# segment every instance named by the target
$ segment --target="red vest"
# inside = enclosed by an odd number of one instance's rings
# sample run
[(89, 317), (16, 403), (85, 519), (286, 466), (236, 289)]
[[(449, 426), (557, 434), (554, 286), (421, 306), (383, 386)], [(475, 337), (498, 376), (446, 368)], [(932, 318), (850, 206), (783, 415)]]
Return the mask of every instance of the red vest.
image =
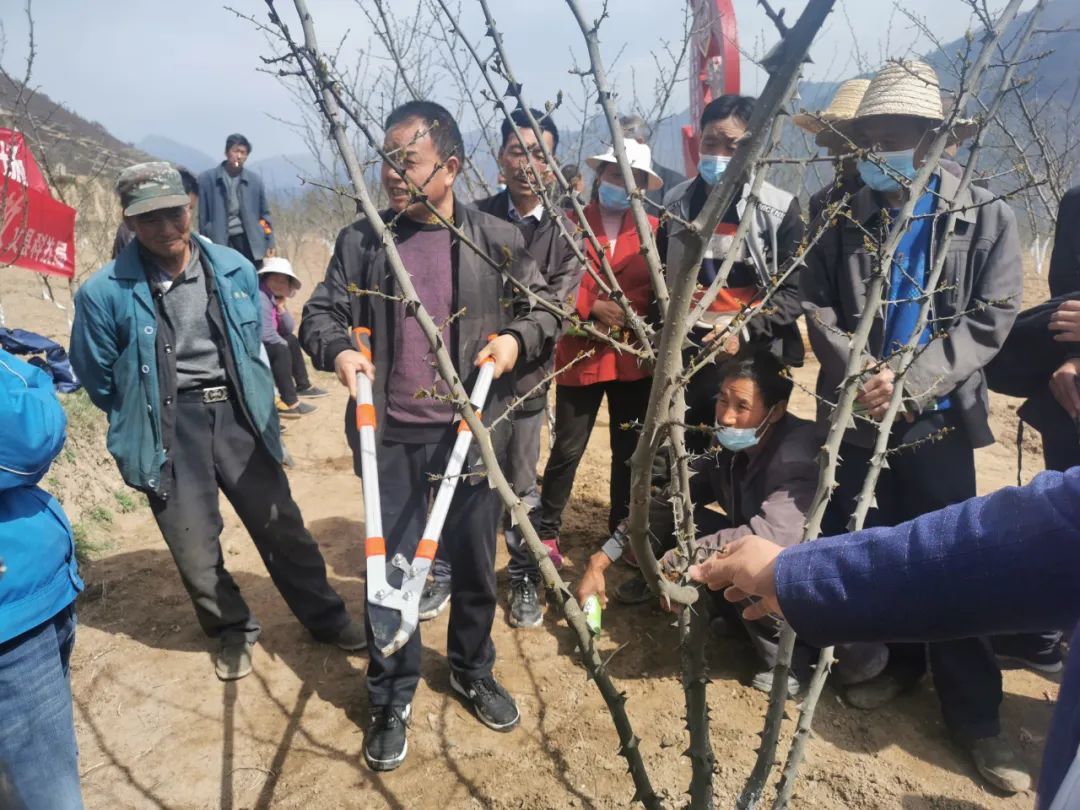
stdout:
[[(559, 385), (582, 386), (611, 381), (634, 381), (648, 377), (652, 373), (642, 368), (637, 358), (589, 338), (564, 334), (558, 342), (555, 357), (555, 368), (563, 368), (582, 352), (593, 349), (595, 353), (559, 374), (555, 380)], [(624, 214), (613, 254), (608, 247), (609, 241), (604, 229), (599, 204), (593, 200), (584, 210), (586, 219), (606, 253), (614, 274), (633, 309), (640, 315), (644, 315), (653, 296), (647, 261), (640, 252), (641, 244), (630, 210)], [(576, 305), (577, 316), (583, 320), (588, 319), (594, 301), (609, 299), (598, 287), (593, 277), (586, 272), (580, 285)], [(604, 278), (600, 261), (590, 242), (586, 239), (585, 250), (591, 266), (600, 278)], [(659, 222), (656, 218), (649, 216), (650, 228), (655, 232)], [(632, 334), (628, 329), (623, 335)]]

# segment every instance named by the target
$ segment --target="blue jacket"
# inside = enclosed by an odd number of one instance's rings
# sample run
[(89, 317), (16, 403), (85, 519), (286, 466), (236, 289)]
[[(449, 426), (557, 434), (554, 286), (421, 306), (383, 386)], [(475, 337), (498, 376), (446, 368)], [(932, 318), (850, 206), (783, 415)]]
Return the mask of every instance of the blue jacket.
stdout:
[[(1080, 614), (1080, 466), (1063, 473), (1043, 472), (1024, 488), (1006, 488), (923, 516), (898, 526), (869, 529), (785, 549), (778, 558), (775, 579), (782, 612), (799, 635), (813, 645), (866, 641), (941, 640), (1073, 626)], [(1044, 756), (1039, 788), (1039, 807), (1047, 807), (1061, 785), (1080, 745), (1080, 630), (1074, 636)]]
[(50, 619), (73, 602), (84, 586), (78, 575), (72, 530), (58, 501), (37, 486), (65, 441), (66, 414), (55, 396), (51, 376), (0, 349), (0, 469), (0, 557), (7, 570), (0, 578), (0, 643), (5, 642)]
[[(263, 259), (268, 249), (274, 247), (273, 233), (267, 234), (258, 220), (263, 219), (270, 228), (270, 212), (264, 187), (260, 177), (252, 170), (244, 168), (239, 177), (238, 193), (240, 206), (240, 218), (254, 257), (258, 261)], [(223, 163), (199, 176), (199, 199), (198, 212), (200, 233), (218, 245), (228, 245), (228, 213), (226, 181), (226, 172)]]
[[(75, 299), (76, 309), (71, 338), (71, 360), (92, 401), (109, 416), (107, 444), (125, 481), (134, 488), (167, 497), (170, 477), (162, 473), (168, 459), (161, 409), (171, 407), (177, 393), (175, 376), (163, 388), (159, 374), (156, 310), (136, 240), (80, 287)], [(240, 397), (258, 435), (275, 458), (282, 459), (271, 372), (262, 357), (259, 295), (255, 268), (236, 251), (200, 240), (199, 247), (211, 268), (236, 367)]]

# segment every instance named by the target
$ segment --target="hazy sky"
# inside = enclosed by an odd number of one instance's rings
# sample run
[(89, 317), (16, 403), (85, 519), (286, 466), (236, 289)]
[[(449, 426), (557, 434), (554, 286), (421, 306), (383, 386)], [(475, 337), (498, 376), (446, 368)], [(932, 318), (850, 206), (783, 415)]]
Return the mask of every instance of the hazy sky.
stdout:
[[(33, 79), (43, 91), (88, 119), (99, 121), (116, 136), (134, 143), (148, 134), (164, 135), (215, 156), (221, 152), (225, 134), (242, 130), (252, 139), (257, 157), (305, 150), (297, 135), (271, 116), (295, 121), (294, 102), (275, 78), (259, 72), (260, 56), (271, 52), (262, 32), (224, 7), (222, 0), (186, 0), (180, 3), (142, 0), (38, 0), (33, 5), (37, 53)], [(554, 0), (490, 0), (528, 97), (535, 107), (561, 89), (572, 93), (579, 80), (566, 72), (575, 58), (584, 65), (585, 53), (576, 24), (565, 4)], [(840, 79), (859, 71), (853, 42), (870, 62), (930, 49), (909, 20), (898, 14), (888, 0), (841, 0), (811, 52), (810, 79)], [(682, 0), (609, 0), (610, 17), (600, 28), (604, 60), (618, 59), (611, 79), (629, 96), (632, 70), (640, 93), (650, 93), (657, 72), (651, 54), (661, 40), (677, 40), (682, 33)], [(346, 56), (367, 44), (371, 29), (353, 0), (307, 0), (323, 46), (335, 45), (348, 30)], [(962, 35), (969, 24), (968, 8), (959, 0), (904, 0), (905, 8), (922, 18), (932, 15), (937, 36), (945, 42)], [(23, 74), (28, 26), (23, 15), (14, 13), (25, 0), (3, 0), (4, 49), (0, 62), (11, 74)], [(755, 0), (735, 0), (741, 48), (757, 56), (777, 37)], [(463, 0), (462, 27), (477, 41), (484, 31), (471, 0)], [(743, 59), (743, 92), (756, 93), (764, 83), (761, 74)], [(233, 0), (232, 7), (265, 21), (266, 5), (260, 0)], [(805, 3), (775, 0), (793, 22)], [(685, 83), (677, 90), (672, 112), (686, 108), (688, 100)], [(278, 0), (279, 7), (299, 33), (290, 1)], [(588, 13), (600, 8), (600, 0), (582, 0)], [(412, 8), (412, 0), (395, 0), (394, 8)]]

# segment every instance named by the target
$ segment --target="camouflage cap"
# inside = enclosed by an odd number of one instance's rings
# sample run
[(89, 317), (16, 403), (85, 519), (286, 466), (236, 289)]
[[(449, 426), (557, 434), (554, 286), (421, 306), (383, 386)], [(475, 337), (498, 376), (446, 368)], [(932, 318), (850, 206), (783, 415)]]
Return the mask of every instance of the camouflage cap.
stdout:
[(171, 208), (190, 204), (190, 199), (185, 191), (180, 173), (168, 162), (149, 162), (133, 165), (121, 172), (116, 185), (124, 216), (132, 216), (166, 208)]

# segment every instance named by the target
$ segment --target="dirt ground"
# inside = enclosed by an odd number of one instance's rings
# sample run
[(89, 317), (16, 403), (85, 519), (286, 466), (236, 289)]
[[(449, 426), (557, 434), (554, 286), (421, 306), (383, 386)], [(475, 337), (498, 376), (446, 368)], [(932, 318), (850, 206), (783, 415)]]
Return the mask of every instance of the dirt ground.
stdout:
[[(574, 657), (574, 641), (554, 610), (538, 630), (511, 630), (502, 607), (495, 621), (496, 673), (520, 703), (523, 724), (506, 736), (483, 728), (449, 689), (445, 645), (446, 615), (424, 625), (424, 674), (414, 703), (409, 758), (398, 771), (375, 776), (362, 765), (361, 745), (367, 707), (363, 683), (365, 657), (315, 643), (292, 617), (270, 582), (254, 548), (226, 504), (226, 562), (265, 629), (255, 652), (255, 674), (226, 685), (214, 677), (209, 650), (169, 556), (145, 506), (111, 519), (107, 547), (82, 568), (88, 587), (79, 604), (80, 629), (71, 669), (85, 798), (88, 808), (624, 808), (634, 791), (616, 750), (617, 738), (599, 695)], [(928, 685), (873, 714), (851, 710), (827, 687), (794, 806), (829, 808), (1031, 808), (1033, 796), (1000, 797), (977, 781), (971, 762), (947, 742), (932, 688)], [(605, 614), (601, 647), (622, 690), (655, 786), (676, 807), (689, 780), (676, 636), (669, 616), (648, 605), (635, 608), (612, 606)], [(332, 582), (358, 617), (363, 609), (362, 505), (342, 432), (343, 392), (324, 374), (318, 381), (334, 391), (316, 413), (290, 425), (286, 440), (298, 466), (290, 473), (294, 494), (326, 557)], [(755, 669), (749, 648), (736, 640), (710, 642), (712, 741), (717, 757), (717, 806), (731, 807), (753, 760), (766, 698), (745, 685)], [(578, 572), (605, 535), (607, 490), (607, 422), (602, 414), (580, 471), (566, 522), (564, 547)], [(1058, 684), (1057, 678), (1012, 671), (1005, 673), (1004, 730), (1036, 772)], [(10, 323), (62, 336), (65, 314), (37, 296), (36, 280), (0, 272), (0, 294)], [(980, 490), (986, 491), (1016, 480), (1015, 403), (994, 400), (994, 422), (1000, 444), (978, 453)], [(97, 456), (90, 465), (91, 485), (107, 491), (116, 475)], [(1025, 480), (1040, 468), (1036, 442), (1025, 446)], [(811, 364), (797, 375), (801, 384), (811, 387), (815, 369)], [(809, 398), (800, 393), (794, 410), (810, 416)], [(505, 553), (500, 544), (499, 583), (505, 595)], [(630, 571), (615, 566), (609, 588)], [(72, 488), (70, 475), (61, 471), (59, 485)]]

